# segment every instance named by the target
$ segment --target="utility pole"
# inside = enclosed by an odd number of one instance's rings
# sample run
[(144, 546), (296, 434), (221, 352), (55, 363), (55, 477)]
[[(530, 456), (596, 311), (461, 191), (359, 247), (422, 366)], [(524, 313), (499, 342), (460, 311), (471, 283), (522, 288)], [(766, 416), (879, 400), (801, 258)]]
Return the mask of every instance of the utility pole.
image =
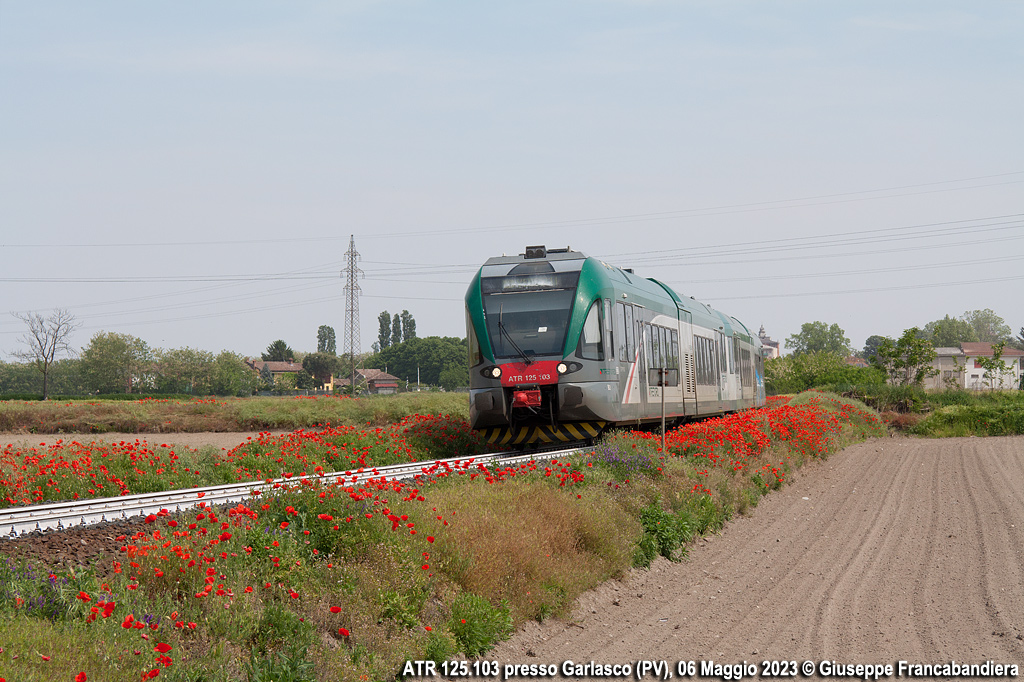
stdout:
[(349, 248), (345, 255), (347, 264), (341, 275), (346, 281), (345, 287), (346, 303), (344, 346), (350, 356), (350, 395), (355, 396), (355, 357), (360, 345), (359, 310), (359, 295), (361, 290), (358, 284), (358, 278), (364, 274), (357, 265), (360, 255), (356, 250), (354, 242), (354, 235), (350, 235), (350, 243)]

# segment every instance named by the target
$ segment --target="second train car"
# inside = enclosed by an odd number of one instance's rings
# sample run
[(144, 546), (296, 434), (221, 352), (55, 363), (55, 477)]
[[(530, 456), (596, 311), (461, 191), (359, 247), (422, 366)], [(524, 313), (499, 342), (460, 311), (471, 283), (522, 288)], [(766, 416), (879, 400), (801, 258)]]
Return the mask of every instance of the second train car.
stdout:
[(465, 296), (470, 373), (470, 422), (489, 442), (505, 446), (593, 439), (609, 426), (661, 422), (663, 400), (667, 420), (677, 422), (713, 416), (765, 404), (761, 342), (742, 322), (692, 298), (683, 298), (665, 284), (571, 250), (534, 246), (517, 255), (489, 258), (473, 279)]

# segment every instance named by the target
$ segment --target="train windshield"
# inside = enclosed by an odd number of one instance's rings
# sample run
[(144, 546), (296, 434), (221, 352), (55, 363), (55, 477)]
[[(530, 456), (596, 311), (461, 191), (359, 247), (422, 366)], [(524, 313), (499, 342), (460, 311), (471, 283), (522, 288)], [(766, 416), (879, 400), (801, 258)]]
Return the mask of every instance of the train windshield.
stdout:
[(488, 335), (496, 358), (515, 358), (532, 359), (541, 356), (562, 354), (579, 272), (542, 275), (515, 276), (484, 278), (480, 281)]

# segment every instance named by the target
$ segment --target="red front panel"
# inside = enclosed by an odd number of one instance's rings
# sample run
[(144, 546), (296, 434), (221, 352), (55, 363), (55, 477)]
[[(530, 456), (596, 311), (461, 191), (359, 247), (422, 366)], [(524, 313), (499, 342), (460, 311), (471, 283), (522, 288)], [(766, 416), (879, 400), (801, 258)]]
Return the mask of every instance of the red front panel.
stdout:
[(559, 361), (537, 361), (527, 365), (523, 363), (508, 363), (501, 365), (501, 384), (505, 387), (511, 387), (530, 384), (537, 385), (554, 384), (558, 383), (557, 365)]
[(530, 407), (539, 408), (542, 404), (542, 397), (539, 389), (532, 389), (530, 390), (519, 390), (513, 391), (512, 407)]

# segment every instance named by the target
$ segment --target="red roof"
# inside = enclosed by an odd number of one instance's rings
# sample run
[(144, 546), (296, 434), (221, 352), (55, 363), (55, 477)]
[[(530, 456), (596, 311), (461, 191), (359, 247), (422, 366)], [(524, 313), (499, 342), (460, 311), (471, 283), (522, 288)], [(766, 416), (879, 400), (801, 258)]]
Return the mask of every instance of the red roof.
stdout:
[(281, 373), (298, 372), (302, 370), (302, 365), (297, 363), (285, 361), (267, 361), (254, 360), (251, 365), (260, 372), (266, 365), (271, 373)]
[[(993, 356), (992, 344), (985, 342), (962, 342), (961, 347), (965, 355), (973, 357), (986, 356)], [(1020, 350), (1007, 346), (1003, 349), (1001, 357), (1011, 357), (1024, 356), (1024, 351)]]

